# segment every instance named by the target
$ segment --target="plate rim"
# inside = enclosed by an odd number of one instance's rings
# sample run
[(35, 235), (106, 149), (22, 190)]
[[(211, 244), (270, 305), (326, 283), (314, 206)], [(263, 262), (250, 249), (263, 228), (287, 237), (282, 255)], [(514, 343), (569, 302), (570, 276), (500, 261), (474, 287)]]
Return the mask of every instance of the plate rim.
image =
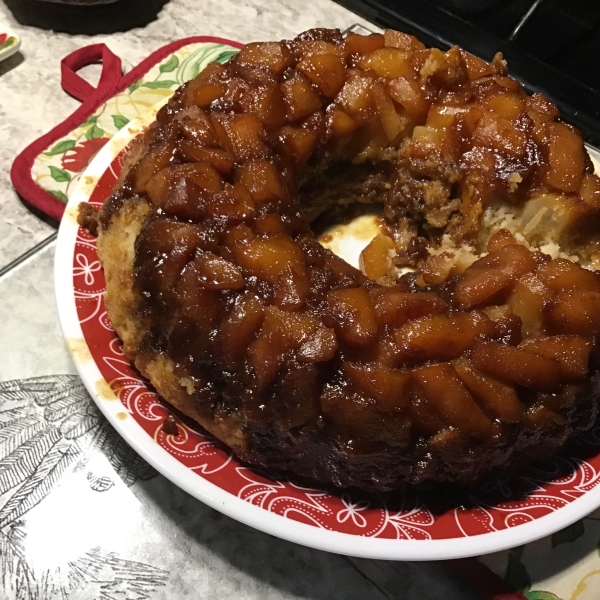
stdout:
[(558, 509), (534, 520), (504, 529), (468, 536), (443, 539), (395, 539), (366, 537), (329, 530), (300, 522), (277, 514), (243, 500), (193, 472), (155, 442), (132, 417), (120, 418), (126, 409), (119, 399), (107, 400), (99, 394), (96, 383), (104, 379), (97, 365), (88, 351), (88, 358), (82, 359), (81, 346), (74, 347), (68, 340), (83, 341), (88, 348), (77, 314), (72, 273), (73, 257), (78, 229), (76, 214), (78, 204), (89, 198), (100, 178), (120, 151), (152, 122), (156, 113), (166, 100), (148, 109), (109, 140), (90, 163), (70, 197), (58, 231), (54, 262), (54, 277), (55, 297), (60, 327), (78, 373), (90, 395), (100, 410), (123, 439), (154, 468), (175, 485), (206, 505), (246, 525), (279, 538), (319, 550), (350, 556), (373, 559), (413, 561), (458, 559), (505, 550), (542, 538), (572, 524), (600, 506), (600, 486), (595, 487)]

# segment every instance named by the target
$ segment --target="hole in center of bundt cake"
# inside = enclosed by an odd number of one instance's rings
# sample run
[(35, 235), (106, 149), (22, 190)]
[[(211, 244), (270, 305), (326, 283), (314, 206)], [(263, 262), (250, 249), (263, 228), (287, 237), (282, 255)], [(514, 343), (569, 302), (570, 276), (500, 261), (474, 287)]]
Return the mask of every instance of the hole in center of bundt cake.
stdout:
[(401, 150), (390, 147), (367, 159), (342, 160), (334, 156), (320, 155), (305, 168), (300, 182), (298, 207), (311, 224), (311, 228), (321, 244), (373, 279), (391, 277), (390, 282), (402, 272), (413, 269), (430, 255), (450, 245), (454, 249), (460, 245), (460, 200), (451, 200), (456, 196), (451, 175), (446, 182), (417, 176), (401, 164)]
[(363, 249), (378, 235), (382, 234), (386, 229), (383, 217), (387, 195), (394, 175), (393, 165), (387, 161), (354, 163), (347, 160), (337, 160), (330, 157), (320, 157), (307, 167), (299, 188), (299, 208), (310, 223), (313, 232), (321, 244), (356, 268), (360, 268), (360, 255)]
[(318, 227), (317, 219), (322, 216), (329, 220), (329, 224), (336, 221), (347, 222), (360, 213), (360, 206), (378, 203), (381, 210), (394, 175), (392, 164), (384, 161), (376, 162), (365, 162), (357, 164), (347, 161), (323, 161), (307, 168), (305, 175), (299, 189), (300, 200), (299, 205), (306, 218)]
[(530, 195), (525, 201), (519, 194), (520, 179), (516, 176), (508, 192), (491, 193), (481, 209), (476, 228), (469, 224), (464, 212), (464, 198), (460, 197), (463, 175), (455, 170), (436, 178), (430, 177), (406, 160), (401, 147), (383, 149), (380, 155), (358, 162), (321, 156), (306, 168), (299, 188), (300, 206), (321, 244), (373, 279), (392, 282), (403, 272), (416, 269), (423, 274), (426, 283), (440, 283), (452, 275), (461, 273), (478, 259), (486, 255), (493, 240), (501, 236), (554, 257), (567, 258), (594, 270), (598, 268), (598, 218), (593, 218), (567, 195), (541, 190)]

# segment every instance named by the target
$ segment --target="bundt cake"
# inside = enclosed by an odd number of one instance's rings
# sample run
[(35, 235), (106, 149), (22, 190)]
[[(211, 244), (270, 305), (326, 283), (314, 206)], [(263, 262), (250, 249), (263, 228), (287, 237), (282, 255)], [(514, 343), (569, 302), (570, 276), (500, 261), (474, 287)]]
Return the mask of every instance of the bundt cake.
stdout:
[[(560, 120), (555, 105), (541, 94), (528, 95), (509, 75), (501, 54), (488, 63), (459, 49), (428, 49), (414, 37), (392, 30), (366, 36), (316, 28), (290, 41), (249, 43), (226, 64), (213, 63), (176, 92), (127, 155), (121, 179), (99, 214), (98, 251), (106, 275), (106, 309), (127, 355), (165, 400), (227, 444), (243, 462), (285, 471), (337, 486), (382, 492), (424, 482), (473, 483), (494, 470), (506, 470), (555, 453), (574, 433), (590, 427), (598, 414), (599, 390), (597, 338), (600, 328), (600, 185), (578, 131)], [(335, 219), (358, 204), (376, 208), (382, 230), (362, 252), (360, 271), (322, 246), (310, 226), (316, 220)]]

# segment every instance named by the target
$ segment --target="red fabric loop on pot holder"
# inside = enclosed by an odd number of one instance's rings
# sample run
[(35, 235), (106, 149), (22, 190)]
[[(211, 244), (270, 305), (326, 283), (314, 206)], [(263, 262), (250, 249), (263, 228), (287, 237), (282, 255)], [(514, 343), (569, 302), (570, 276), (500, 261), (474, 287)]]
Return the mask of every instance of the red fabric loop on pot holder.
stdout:
[[(72, 96), (82, 102), (87, 101), (96, 91), (101, 91), (107, 86), (116, 86), (122, 75), (121, 59), (117, 56), (104, 44), (95, 44), (77, 50), (62, 59), (61, 64), (61, 84), (64, 90)], [(95, 63), (102, 63), (102, 71), (97, 86), (93, 86), (76, 72), (82, 68)]]

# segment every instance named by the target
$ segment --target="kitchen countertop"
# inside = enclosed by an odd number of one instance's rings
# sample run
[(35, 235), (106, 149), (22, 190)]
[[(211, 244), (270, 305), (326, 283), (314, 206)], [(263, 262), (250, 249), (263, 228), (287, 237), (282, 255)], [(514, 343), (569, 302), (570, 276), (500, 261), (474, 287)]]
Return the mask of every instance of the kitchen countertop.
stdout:
[[(81, 386), (59, 330), (54, 302), (52, 266), (55, 226), (33, 214), (18, 198), (9, 181), (9, 169), (16, 154), (75, 110), (79, 104), (60, 89), (59, 64), (62, 57), (83, 45), (104, 41), (130, 68), (152, 51), (173, 40), (201, 33), (243, 41), (292, 37), (305, 29), (322, 26), (345, 28), (361, 20), (329, 0), (235, 0), (148, 0), (125, 0), (105, 9), (91, 9), (96, 17), (106, 11), (110, 18), (86, 21), (62, 6), (29, 0), (0, 0), (0, 19), (22, 38), (22, 50), (0, 64), (0, 134), (5, 143), (0, 147), (0, 304), (3, 308), (0, 324), (0, 428), (13, 436), (0, 436), (0, 598), (45, 599), (64, 598), (137, 598), (292, 599), (351, 599), (468, 600), (476, 597), (438, 563), (409, 563), (356, 559), (305, 548), (253, 530), (196, 501), (150, 468), (112, 430)], [(130, 10), (121, 20), (113, 18), (116, 7), (127, 2)], [(144, 21), (148, 23), (123, 31), (118, 29)], [(64, 33), (65, 26), (84, 33)]]

